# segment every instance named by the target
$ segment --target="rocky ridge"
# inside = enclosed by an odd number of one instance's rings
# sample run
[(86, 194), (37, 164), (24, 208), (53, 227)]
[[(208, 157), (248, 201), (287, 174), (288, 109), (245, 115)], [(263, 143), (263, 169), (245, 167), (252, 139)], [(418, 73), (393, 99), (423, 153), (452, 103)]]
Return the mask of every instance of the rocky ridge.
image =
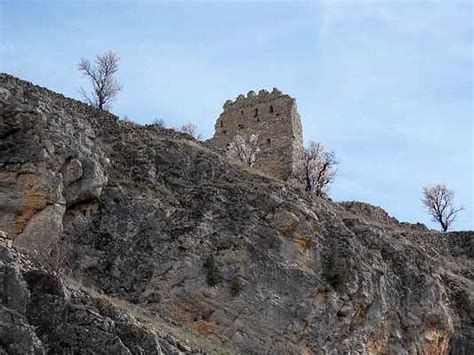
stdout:
[[(149, 316), (186, 329), (232, 352), (252, 353), (470, 354), (474, 351), (473, 304), (473, 232), (443, 233), (388, 222), (384, 224), (367, 214), (363, 216), (339, 205), (310, 196), (298, 189), (232, 163), (188, 136), (154, 126), (139, 126), (2, 73), (0, 81), (0, 229), (6, 231), (16, 246), (34, 250), (50, 248), (58, 243), (72, 250), (67, 260), (71, 280), (81, 280), (108, 297), (132, 304)], [(105, 331), (132, 353), (142, 353), (124, 341), (115, 329)], [(51, 319), (31, 343), (44, 342), (40, 335), (53, 333), (54, 314)], [(79, 334), (77, 343), (87, 351), (89, 338)], [(24, 318), (35, 312), (25, 309), (22, 314)], [(56, 352), (53, 341), (47, 351)], [(2, 301), (2, 308), (12, 308)], [(25, 326), (37, 327), (30, 321)]]

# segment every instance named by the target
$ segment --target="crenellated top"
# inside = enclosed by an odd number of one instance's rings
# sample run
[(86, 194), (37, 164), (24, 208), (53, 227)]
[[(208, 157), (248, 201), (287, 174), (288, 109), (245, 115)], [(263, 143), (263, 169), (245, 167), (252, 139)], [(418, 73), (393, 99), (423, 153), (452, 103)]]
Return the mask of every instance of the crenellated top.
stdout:
[(239, 109), (255, 105), (255, 104), (267, 102), (283, 96), (289, 96), (284, 94), (276, 88), (272, 88), (274, 89), (270, 92), (264, 89), (260, 90), (258, 94), (252, 90), (247, 93), (247, 96), (241, 94), (237, 97), (235, 101), (229, 100), (226, 101), (223, 106), (224, 111)]

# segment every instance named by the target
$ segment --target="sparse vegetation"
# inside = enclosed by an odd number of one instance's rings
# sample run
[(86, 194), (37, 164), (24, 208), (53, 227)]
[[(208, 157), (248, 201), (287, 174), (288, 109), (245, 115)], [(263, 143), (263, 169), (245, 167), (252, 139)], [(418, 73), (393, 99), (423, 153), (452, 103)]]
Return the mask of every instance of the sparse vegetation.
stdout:
[(198, 126), (193, 122), (189, 121), (189, 122), (182, 126), (179, 130), (180, 132), (185, 133), (190, 135), (194, 138), (198, 140), (202, 140), (202, 136), (199, 134), (198, 130)]
[(93, 287), (84, 284), (76, 280), (69, 279), (69, 282), (74, 283), (78, 286), (87, 290), (94, 299), (96, 305), (100, 311), (106, 311), (115, 307), (128, 313), (144, 324), (151, 325), (152, 329), (168, 333), (184, 344), (188, 344), (199, 349), (201, 349), (210, 354), (236, 354), (233, 349), (214, 344), (204, 337), (194, 332), (190, 329), (186, 327), (182, 327), (171, 325), (160, 318), (155, 314), (151, 314), (145, 309), (121, 299), (111, 297), (104, 294), (99, 290)]
[(239, 275), (236, 275), (233, 279), (231, 283), (231, 285), (230, 292), (232, 297), (237, 297), (240, 293), (242, 287), (242, 283)]
[(339, 290), (345, 283), (347, 279), (347, 272), (346, 265), (343, 264), (345, 260), (336, 249), (332, 249), (323, 259), (323, 276), (332, 288)]
[(215, 286), (222, 281), (222, 275), (217, 263), (217, 262), (213, 254), (209, 254), (205, 260), (203, 265), (207, 272), (206, 277), (207, 284), (211, 287)]
[(70, 244), (65, 241), (59, 240), (55, 240), (51, 242), (37, 243), (23, 250), (30, 255), (35, 262), (49, 272), (59, 275), (64, 275), (69, 264), (72, 252), (72, 248)]
[(160, 118), (155, 118), (153, 121), (153, 125), (155, 125), (161, 127), (165, 127), (165, 123), (164, 119)]

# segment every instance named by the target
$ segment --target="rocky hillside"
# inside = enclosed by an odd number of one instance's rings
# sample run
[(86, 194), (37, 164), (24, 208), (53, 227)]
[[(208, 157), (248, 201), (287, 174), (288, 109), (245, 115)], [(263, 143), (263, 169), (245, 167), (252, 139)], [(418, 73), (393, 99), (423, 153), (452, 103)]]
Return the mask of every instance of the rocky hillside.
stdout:
[[(252, 170), (233, 164), (188, 136), (155, 126), (140, 126), (2, 73), (0, 83), (0, 227), (16, 247), (5, 246), (0, 249), (0, 273), (3, 284), (0, 313), (0, 353), (114, 353), (151, 354), (202, 351), (214, 353), (341, 354), (472, 354), (474, 350), (473, 232), (443, 234), (402, 223), (378, 213), (364, 213), (370, 209), (326, 202)], [(23, 249), (48, 269), (26, 268), (13, 255), (29, 260), (15, 249)], [(59, 278), (50, 272), (65, 266), (67, 274)]]
[(162, 326), (153, 326), (154, 321), (135, 308), (119, 300), (111, 298), (70, 279), (64, 279), (33, 263), (25, 256), (12, 247), (11, 242), (0, 236), (0, 275), (2, 283), (0, 294), (2, 302), (0, 310), (0, 350), (2, 354), (99, 354), (160, 354), (201, 353), (200, 349), (195, 349), (187, 344), (182, 344), (169, 332), (161, 330)]

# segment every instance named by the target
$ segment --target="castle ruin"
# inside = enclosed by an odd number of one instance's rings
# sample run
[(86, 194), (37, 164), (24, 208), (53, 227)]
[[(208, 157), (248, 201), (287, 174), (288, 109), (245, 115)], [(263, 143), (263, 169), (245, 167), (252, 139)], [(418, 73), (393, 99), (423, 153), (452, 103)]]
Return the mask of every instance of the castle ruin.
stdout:
[(300, 117), (298, 113), (295, 99), (274, 88), (271, 93), (266, 90), (260, 90), (258, 94), (253, 91), (248, 92), (247, 96), (239, 95), (235, 101), (228, 100), (224, 103), (222, 112), (215, 125), (215, 134), (208, 142), (224, 154), (236, 135), (246, 137), (255, 133), (258, 137), (258, 144), (260, 151), (255, 167), (265, 173), (276, 178), (283, 180), (290, 179), (294, 171), (297, 158), (301, 155), (303, 148), (302, 128)]

